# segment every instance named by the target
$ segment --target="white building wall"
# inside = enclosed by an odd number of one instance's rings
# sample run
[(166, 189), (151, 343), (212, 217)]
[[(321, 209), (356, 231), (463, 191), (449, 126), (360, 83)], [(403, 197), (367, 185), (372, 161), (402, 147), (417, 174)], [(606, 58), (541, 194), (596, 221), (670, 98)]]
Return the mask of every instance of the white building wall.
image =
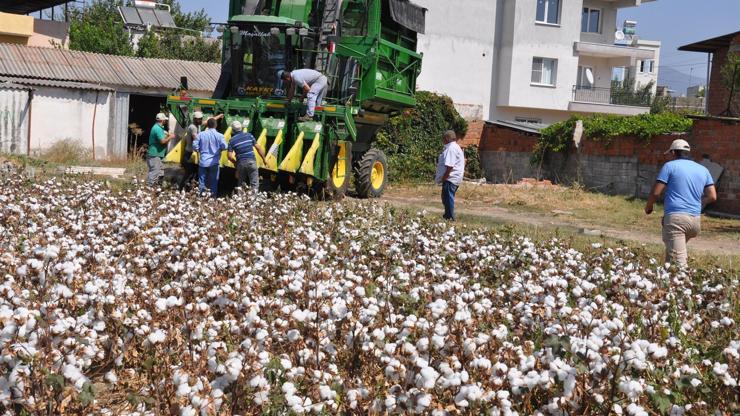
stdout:
[(419, 36), (418, 51), (424, 54), (422, 70), (417, 82), (417, 88), (449, 95), (462, 116), (468, 119), (482, 119), (488, 116), (490, 109), (491, 76), (494, 47), (494, 22), (496, 7), (496, 0), (467, 0), (462, 4), (456, 1), (442, 0), (414, 0), (415, 3), (428, 9), (426, 16), (426, 33)]
[(4, 153), (25, 154), (27, 153), (29, 95), (29, 90), (10, 88), (0, 88), (0, 152)]
[(655, 41), (639, 40), (637, 46), (641, 48), (652, 49), (655, 51), (654, 68), (652, 72), (640, 72), (640, 60), (637, 60), (636, 65), (631, 70), (633, 75), (634, 75), (636, 87), (646, 86), (651, 82), (653, 82), (652, 92), (654, 96), (657, 91), (657, 84), (660, 60), (660, 56), (661, 42)]
[(78, 140), (83, 147), (93, 150), (94, 139), (94, 152), (96, 159), (109, 158), (108, 143), (112, 92), (103, 91), (97, 92), (88, 90), (55, 88), (38, 86), (34, 94), (31, 127), (31, 154), (40, 154), (58, 141), (66, 139)]
[[(575, 83), (577, 72), (578, 60), (573, 47), (574, 43), (580, 39), (581, 1), (563, 1), (561, 5), (559, 25), (553, 25), (536, 23), (536, 2), (529, 0), (513, 0), (506, 2), (501, 37), (503, 49), (495, 67), (499, 74), (497, 82), (496, 106), (492, 109), (490, 119), (502, 119), (504, 112), (496, 107), (530, 107), (546, 110), (566, 111), (572, 95), (572, 87)], [(532, 62), (535, 57), (557, 59), (557, 78), (554, 86), (542, 86), (532, 84), (531, 79)]]

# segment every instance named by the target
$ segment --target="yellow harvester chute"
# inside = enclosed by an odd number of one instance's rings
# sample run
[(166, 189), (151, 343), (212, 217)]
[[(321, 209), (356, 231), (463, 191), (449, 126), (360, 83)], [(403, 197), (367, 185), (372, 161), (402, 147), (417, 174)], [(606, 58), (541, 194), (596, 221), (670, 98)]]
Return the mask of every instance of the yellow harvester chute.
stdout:
[[(222, 151), (220, 161), (221, 167), (227, 167), (234, 168), (234, 167), (233, 163), (229, 160), (228, 159), (228, 152), (226, 151)], [(225, 132), (224, 136), (227, 146), (230, 141), (232, 134), (232, 128), (230, 127), (229, 126)]]
[(277, 173), (278, 169), (278, 165), (277, 160), (278, 156), (279, 148), (283, 141), (283, 130), (279, 130), (277, 135), (273, 143), (266, 156), (265, 164), (264, 168), (271, 171)]
[(293, 145), (279, 166), (279, 170), (280, 170), (292, 173), (296, 173), (301, 166), (301, 162), (303, 158), (303, 144), (305, 135), (304, 132), (300, 132), (300, 133)]
[[(267, 129), (263, 129), (256, 143), (264, 152), (265, 150), (267, 135)], [(254, 150), (255, 156), (257, 160), (257, 167), (260, 168), (265, 168), (265, 163), (259, 155), (255, 148)]]
[(313, 142), (306, 155), (300, 168), (299, 172), (312, 177), (315, 176), (314, 167), (315, 157), (320, 145), (320, 133), (316, 133)]

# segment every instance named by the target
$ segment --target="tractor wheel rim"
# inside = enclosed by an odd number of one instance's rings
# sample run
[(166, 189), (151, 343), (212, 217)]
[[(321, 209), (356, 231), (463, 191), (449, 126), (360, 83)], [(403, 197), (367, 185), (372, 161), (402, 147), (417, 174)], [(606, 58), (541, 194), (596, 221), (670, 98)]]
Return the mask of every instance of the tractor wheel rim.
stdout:
[(371, 184), (373, 188), (377, 190), (381, 188), (384, 182), (384, 166), (380, 161), (376, 161), (373, 165), (371, 175)]

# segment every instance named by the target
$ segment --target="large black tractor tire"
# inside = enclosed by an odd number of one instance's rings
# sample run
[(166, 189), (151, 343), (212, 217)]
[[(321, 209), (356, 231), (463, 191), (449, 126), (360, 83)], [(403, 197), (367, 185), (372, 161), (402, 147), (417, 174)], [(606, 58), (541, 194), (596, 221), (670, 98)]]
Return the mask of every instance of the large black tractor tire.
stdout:
[(339, 145), (335, 146), (331, 154), (330, 163), (331, 169), (324, 186), (324, 199), (341, 200), (347, 193), (352, 177), (353, 170), (352, 157), (352, 147), (351, 142), (344, 142), (344, 154), (341, 154), (341, 149)]
[(358, 197), (363, 198), (377, 198), (381, 197), (388, 182), (388, 166), (385, 154), (380, 149), (370, 148), (355, 165), (355, 187)]

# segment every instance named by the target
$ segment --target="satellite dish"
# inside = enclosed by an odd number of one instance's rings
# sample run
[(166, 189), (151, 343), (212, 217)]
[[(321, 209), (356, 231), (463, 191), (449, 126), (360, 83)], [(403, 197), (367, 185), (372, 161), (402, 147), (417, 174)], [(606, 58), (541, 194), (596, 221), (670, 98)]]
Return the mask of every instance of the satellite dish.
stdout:
[(615, 33), (615, 38), (617, 41), (621, 41), (625, 39), (625, 35), (623, 31), (619, 30), (618, 29)]
[(594, 85), (594, 77), (593, 72), (591, 68), (586, 68), (585, 74), (587, 80), (590, 85)]

